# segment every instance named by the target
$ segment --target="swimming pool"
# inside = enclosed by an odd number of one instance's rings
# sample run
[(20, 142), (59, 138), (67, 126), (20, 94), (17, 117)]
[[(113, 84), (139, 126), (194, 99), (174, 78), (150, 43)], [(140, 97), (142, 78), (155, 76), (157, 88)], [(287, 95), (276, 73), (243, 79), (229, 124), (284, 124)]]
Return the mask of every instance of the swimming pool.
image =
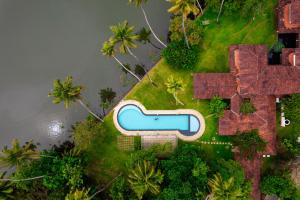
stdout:
[(122, 133), (129, 135), (157, 134), (175, 134), (182, 139), (187, 140), (193, 140), (193, 138), (201, 136), (204, 130), (205, 126), (204, 120), (201, 114), (193, 110), (186, 109), (182, 110), (163, 110), (151, 111), (147, 110), (139, 103), (135, 101), (125, 101), (120, 105), (116, 107), (114, 115), (114, 121), (116, 126), (120, 131)]

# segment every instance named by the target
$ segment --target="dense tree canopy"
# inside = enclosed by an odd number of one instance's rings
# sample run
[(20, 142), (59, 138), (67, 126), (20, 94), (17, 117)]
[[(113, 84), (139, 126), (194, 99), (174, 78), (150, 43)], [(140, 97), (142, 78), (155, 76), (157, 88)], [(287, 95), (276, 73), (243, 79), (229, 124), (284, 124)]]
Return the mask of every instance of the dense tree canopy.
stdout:
[(262, 193), (271, 195), (274, 194), (278, 195), (282, 200), (290, 200), (299, 199), (295, 197), (296, 193), (296, 188), (294, 184), (290, 179), (283, 176), (270, 175), (263, 177), (263, 178), (261, 182), (261, 189)]
[(191, 145), (183, 145), (177, 149), (171, 157), (165, 160), (162, 160), (160, 164), (162, 171), (165, 175), (164, 188), (158, 198), (159, 199), (171, 200), (174, 199), (194, 199), (197, 192), (197, 188), (203, 192), (203, 197), (208, 192), (206, 187), (208, 178), (207, 179), (208, 167), (204, 161), (199, 156), (203, 153), (199, 147)]
[(193, 45), (189, 48), (187, 48), (183, 40), (179, 41), (174, 41), (172, 42), (163, 50), (162, 55), (166, 60), (167, 63), (173, 67), (177, 69), (181, 69), (190, 70), (194, 68), (198, 61), (199, 57), (199, 53), (200, 49), (198, 45)]
[(232, 137), (232, 139), (233, 145), (238, 147), (241, 154), (249, 159), (252, 159), (255, 155), (257, 152), (261, 152), (265, 149), (266, 145), (266, 142), (262, 139), (260, 137), (257, 130), (252, 130), (254, 131), (240, 133), (237, 135)]

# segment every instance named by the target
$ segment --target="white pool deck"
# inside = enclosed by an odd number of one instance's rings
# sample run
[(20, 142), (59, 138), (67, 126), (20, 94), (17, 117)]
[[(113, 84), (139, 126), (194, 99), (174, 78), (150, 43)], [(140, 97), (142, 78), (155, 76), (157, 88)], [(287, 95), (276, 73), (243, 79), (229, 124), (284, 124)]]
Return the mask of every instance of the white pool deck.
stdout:
[[(167, 110), (147, 110), (140, 102), (133, 100), (123, 100), (114, 108), (113, 121), (116, 128), (123, 134), (127, 136), (135, 136), (156, 135), (176, 135), (179, 139), (187, 141), (194, 141), (201, 137), (203, 134), (205, 130), (205, 122), (204, 117), (200, 113), (195, 110), (191, 109), (187, 109)], [(198, 119), (200, 123), (200, 128), (197, 133), (196, 133), (191, 136), (186, 136), (181, 133), (181, 132), (176, 130), (172, 131), (168, 130), (168, 131), (137, 131), (129, 131), (124, 129), (119, 125), (118, 120), (118, 111), (123, 107), (128, 104), (132, 104), (137, 106), (146, 114), (152, 115), (161, 114), (168, 114), (172, 115), (185, 114), (189, 114), (193, 115), (198, 118)]]

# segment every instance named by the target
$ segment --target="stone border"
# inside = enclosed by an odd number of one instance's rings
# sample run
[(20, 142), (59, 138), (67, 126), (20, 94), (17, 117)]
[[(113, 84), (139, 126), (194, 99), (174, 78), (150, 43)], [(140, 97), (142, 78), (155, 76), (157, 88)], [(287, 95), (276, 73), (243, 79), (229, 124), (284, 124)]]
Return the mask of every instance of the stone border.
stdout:
[[(202, 136), (205, 130), (205, 122), (204, 118), (200, 113), (195, 110), (191, 109), (187, 109), (167, 110), (147, 110), (140, 102), (132, 100), (123, 100), (114, 108), (113, 119), (114, 124), (117, 129), (123, 134), (129, 136), (133, 136), (154, 135), (175, 135), (179, 138), (186, 141), (192, 141), (196, 140)], [(180, 114), (189, 114), (193, 115), (198, 118), (198, 119), (200, 123), (200, 128), (197, 133), (191, 136), (186, 136), (181, 133), (178, 130), (170, 131), (129, 131), (124, 129), (119, 125), (117, 117), (119, 110), (128, 104), (132, 104), (137, 106), (146, 114), (152, 115), (161, 114), (169, 115)], [(163, 132), (164, 133), (159, 133), (159, 132)]]

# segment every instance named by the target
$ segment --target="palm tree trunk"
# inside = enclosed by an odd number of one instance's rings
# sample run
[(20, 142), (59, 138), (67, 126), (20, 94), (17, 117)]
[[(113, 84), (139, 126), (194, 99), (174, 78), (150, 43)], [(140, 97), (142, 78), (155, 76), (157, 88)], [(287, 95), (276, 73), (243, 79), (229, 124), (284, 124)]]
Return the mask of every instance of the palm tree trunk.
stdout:
[(182, 105), (183, 105), (185, 104), (181, 102), (177, 97), (176, 93), (174, 93), (173, 96), (176, 102), (176, 106), (177, 104), (178, 103)]
[(113, 179), (105, 186), (96, 192), (92, 195), (91, 194), (90, 199), (92, 199), (98, 194), (102, 192), (108, 188), (112, 183), (116, 181), (116, 179), (122, 175), (122, 173), (121, 173)]
[(97, 115), (93, 112), (92, 111), (81, 99), (78, 99), (77, 102), (84, 108), (92, 115), (96, 118), (102, 122), (104, 122), (104, 120), (102, 119)]
[(199, 1), (197, 0), (195, 1), (197, 2), (199, 8), (200, 8), (201, 13), (203, 16), (203, 10), (201, 5)]
[(39, 179), (43, 178), (45, 176), (39, 176), (35, 177), (22, 179), (0, 179), (0, 181), (10, 181), (15, 182), (28, 181), (32, 180)]
[(219, 18), (223, 7), (224, 1), (225, 0), (222, 0), (220, 8), (217, 19), (217, 22), (219, 22)]
[[(145, 73), (152, 85), (157, 86), (153, 81), (149, 75), (148, 74), (146, 70), (143, 66), (144, 65), (141, 65), (143, 68), (145, 72)], [(129, 49), (131, 48), (126, 47), (128, 52), (129, 52), (129, 54), (133, 57), (139, 62), (140, 61), (136, 55)]]
[(114, 59), (128, 72), (133, 76), (139, 81), (141, 81), (141, 79), (135, 74), (130, 70), (126, 68), (123, 64), (117, 57), (113, 56)]
[(130, 55), (136, 59), (138, 62), (139, 60), (139, 58), (131, 51), (129, 47), (126, 46), (126, 48)]
[(143, 5), (140, 6), (144, 16), (146, 22), (151, 32), (155, 38), (159, 43), (165, 47), (167, 47), (166, 44), (163, 43), (157, 36), (153, 30), (148, 20), (147, 15), (143, 7), (141, 6)]
[(187, 47), (190, 48), (189, 44), (188, 39), (185, 28), (185, 24), (184, 15), (182, 15), (182, 27), (184, 34), (185, 39)]

